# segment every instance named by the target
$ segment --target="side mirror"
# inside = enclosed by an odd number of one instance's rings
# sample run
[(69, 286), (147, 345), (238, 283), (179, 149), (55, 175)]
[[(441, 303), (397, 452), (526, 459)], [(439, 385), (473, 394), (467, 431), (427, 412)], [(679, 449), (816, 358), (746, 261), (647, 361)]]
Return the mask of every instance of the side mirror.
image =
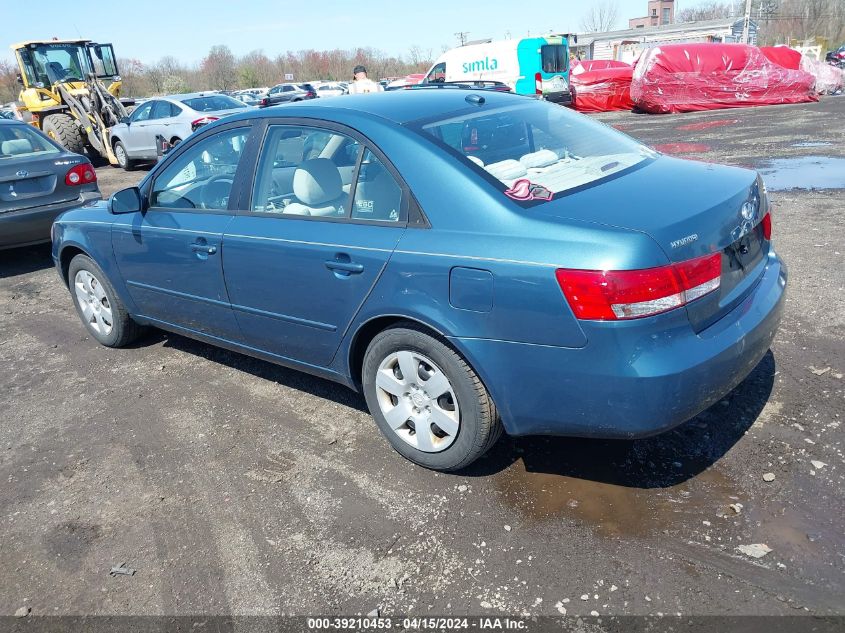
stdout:
[(110, 213), (115, 214), (121, 214), (141, 212), (143, 209), (141, 193), (139, 187), (130, 187), (119, 191), (113, 194), (109, 200), (108, 207)]
[(126, 116), (127, 117), (121, 117), (118, 122), (122, 124), (126, 124), (127, 126), (129, 125), (131, 120), (130, 117)]

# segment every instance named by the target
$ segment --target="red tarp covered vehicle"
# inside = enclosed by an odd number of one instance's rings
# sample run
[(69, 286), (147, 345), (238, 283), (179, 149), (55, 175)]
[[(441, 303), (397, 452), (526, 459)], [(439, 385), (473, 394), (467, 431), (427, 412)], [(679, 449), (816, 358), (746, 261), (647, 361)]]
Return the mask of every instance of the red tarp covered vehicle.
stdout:
[(630, 88), (633, 70), (629, 64), (611, 60), (584, 60), (571, 68), (571, 84), (573, 96), (573, 105), (576, 110), (584, 112), (600, 112), (616, 110), (631, 110), (633, 106), (630, 95)]
[(631, 96), (635, 106), (647, 112), (668, 113), (775, 104), (798, 103), (818, 100), (814, 87), (815, 79), (811, 74), (798, 70), (790, 70), (772, 62), (756, 47), (743, 44), (676, 44), (660, 46), (644, 50), (635, 67), (631, 87)]
[(835, 94), (841, 91), (845, 82), (845, 73), (841, 70), (830, 65), (812, 58), (786, 46), (760, 47), (760, 49), (769, 60), (785, 68), (796, 70), (799, 69), (810, 74), (815, 77), (815, 89), (818, 94)]

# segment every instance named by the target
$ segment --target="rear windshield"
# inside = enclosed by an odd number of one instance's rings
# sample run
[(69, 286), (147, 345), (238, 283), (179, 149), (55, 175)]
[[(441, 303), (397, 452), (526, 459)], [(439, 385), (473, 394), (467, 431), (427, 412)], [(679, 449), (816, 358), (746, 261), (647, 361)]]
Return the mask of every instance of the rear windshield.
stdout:
[(549, 200), (556, 194), (585, 186), (628, 169), (656, 155), (653, 151), (611, 128), (582, 115), (543, 101), (525, 101), (517, 105), (487, 110), (483, 106), (472, 112), (432, 122), (424, 122), (416, 127), (424, 136), (435, 139), (473, 167), (502, 185), (507, 196), (520, 201)]
[(0, 160), (4, 160), (35, 155), (59, 154), (61, 150), (27, 124), (18, 125), (0, 125)]
[(546, 73), (564, 73), (567, 69), (566, 47), (559, 44), (543, 45), (541, 49), (542, 70)]
[(226, 95), (208, 95), (206, 96), (183, 99), (182, 102), (194, 110), (200, 112), (208, 112), (246, 107), (243, 103), (233, 98)]

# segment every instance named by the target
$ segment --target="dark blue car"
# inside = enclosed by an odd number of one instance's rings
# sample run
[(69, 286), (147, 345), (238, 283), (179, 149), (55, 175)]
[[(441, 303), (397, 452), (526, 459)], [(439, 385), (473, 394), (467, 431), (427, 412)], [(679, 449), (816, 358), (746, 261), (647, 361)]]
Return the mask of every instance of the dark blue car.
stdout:
[(502, 433), (632, 438), (660, 432), (691, 418), (736, 387), (765, 355), (778, 328), (784, 302), (787, 271), (771, 245), (771, 218), (764, 184), (754, 171), (666, 157), (589, 118), (535, 99), (487, 91), (433, 89), (321, 100), (231, 116), (208, 126), (179, 145), (136, 187), (116, 193), (110, 201), (65, 213), (54, 225), (53, 257), (86, 328), (103, 345), (117, 347), (133, 341), (142, 326), (155, 326), (327, 378), (362, 391), (378, 426), (396, 450), (416, 463), (442, 471), (463, 468), (485, 452)]

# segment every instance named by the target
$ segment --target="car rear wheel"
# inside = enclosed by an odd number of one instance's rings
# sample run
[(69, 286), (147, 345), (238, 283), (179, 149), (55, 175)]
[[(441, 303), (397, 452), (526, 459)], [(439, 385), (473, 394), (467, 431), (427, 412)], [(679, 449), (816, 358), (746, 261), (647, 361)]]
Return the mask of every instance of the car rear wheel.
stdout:
[(134, 162), (129, 158), (124, 145), (121, 140), (116, 140), (114, 146), (114, 153), (118, 163), (118, 166), (129, 172), (134, 169)]
[(444, 342), (412, 324), (383, 331), (373, 339), (366, 351), (362, 370), (363, 390), (369, 409), (381, 431), (395, 449), (406, 458), (422, 466), (436, 470), (452, 471), (464, 468), (488, 451), (501, 435), (502, 427), (495, 405), (478, 376), (460, 355)]
[(142, 330), (131, 318), (105, 275), (96, 263), (88, 256), (80, 254), (72, 258), (68, 271), (68, 280), (74, 304), (81, 320), (90, 334), (100, 343), (108, 347), (122, 347), (137, 339)]

